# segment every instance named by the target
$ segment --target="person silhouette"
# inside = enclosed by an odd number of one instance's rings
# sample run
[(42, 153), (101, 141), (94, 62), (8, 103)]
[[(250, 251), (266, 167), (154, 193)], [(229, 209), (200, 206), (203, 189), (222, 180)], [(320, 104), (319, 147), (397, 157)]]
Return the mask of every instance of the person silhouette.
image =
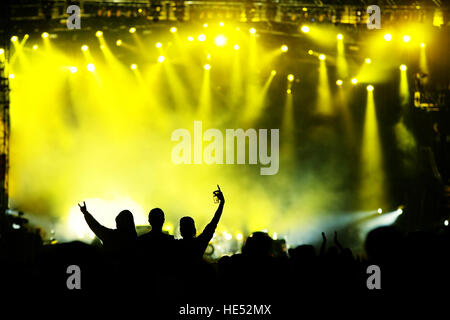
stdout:
[(94, 234), (102, 241), (105, 252), (113, 254), (122, 254), (134, 247), (137, 236), (133, 215), (129, 210), (123, 210), (115, 217), (116, 229), (110, 229), (100, 224), (87, 209), (86, 203), (84, 201), (82, 205), (78, 204), (80, 210), (83, 214), (87, 224)]
[(148, 219), (149, 223), (151, 226), (151, 231), (138, 237), (138, 247), (145, 255), (149, 255), (155, 259), (164, 259), (171, 250), (171, 245), (174, 240), (173, 236), (163, 232), (162, 230), (165, 220), (165, 216), (163, 210), (159, 208), (154, 208), (149, 212)]
[(213, 236), (222, 214), (225, 201), (223, 194), (219, 186), (217, 186), (219, 190), (214, 191), (214, 195), (219, 199), (219, 205), (212, 219), (200, 235), (196, 237), (196, 230), (194, 218), (187, 216), (180, 218), (180, 233), (183, 238), (177, 241), (178, 251), (182, 259), (187, 260), (200, 260), (202, 257), (209, 243)]

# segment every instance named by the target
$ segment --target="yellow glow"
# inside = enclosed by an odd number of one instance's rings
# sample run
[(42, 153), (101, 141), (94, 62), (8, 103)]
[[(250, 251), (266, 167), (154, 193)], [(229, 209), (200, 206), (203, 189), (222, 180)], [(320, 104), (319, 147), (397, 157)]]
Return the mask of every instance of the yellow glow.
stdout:
[(42, 39), (43, 37), (44, 39), (49, 37), (49, 34), (47, 32), (43, 32), (41, 35)]
[(91, 72), (95, 71), (95, 65), (91, 63), (90, 62), (87, 66), (87, 70)]
[(226, 37), (222, 35), (218, 35), (215, 39), (214, 41), (216, 45), (221, 47), (225, 45), (227, 41)]
[(365, 61), (366, 64), (371, 64), (371, 59), (370, 58), (366, 58)]
[(307, 12), (308, 10), (305, 6), (304, 8), (303, 6), (302, 11)]
[(101, 31), (97, 31), (96, 33), (96, 37), (102, 37), (103, 36), (103, 32)]
[(209, 25), (205, 23), (203, 26), (205, 28), (209, 27), (207, 26)]
[(116, 41), (116, 45), (119, 46), (123, 45), (122, 44), (122, 42), (120, 39)]
[(314, 51), (313, 53), (313, 50), (309, 49), (311, 50), (308, 50), (308, 54), (311, 55), (313, 55)]
[(426, 46), (426, 44), (422, 42), (421, 44), (420, 42), (420, 47), (425, 48)]
[(243, 237), (242, 233), (237, 233), (236, 238), (236, 239), (240, 241), (244, 238)]
[(338, 34), (337, 37), (338, 40), (343, 40), (343, 35), (342, 34)]
[(11, 73), (10, 75), (9, 73), (9, 79), (14, 79), (15, 77), (15, 75)]
[(240, 48), (238, 44), (235, 44), (234, 46), (234, 50), (239, 50), (239, 48)]
[(287, 52), (288, 50), (288, 46), (286, 45), (282, 45), (281, 48), (282, 52)]
[(133, 70), (136, 70), (137, 69), (137, 65), (135, 64), (133, 64), (129, 67)]
[(11, 39), (12, 42), (16, 42), (18, 39), (18, 37), (16, 36), (12, 36)]
[(255, 34), (256, 33), (256, 29), (254, 28), (250, 28), (250, 32), (251, 34)]
[(337, 80), (336, 83), (339, 87), (340, 86), (343, 84), (343, 81), (341, 80)]
[(33, 45), (32, 49), (35, 50), (39, 49), (38, 48), (38, 45)]
[(387, 41), (391, 41), (392, 39), (392, 35), (388, 33), (384, 35), (384, 40)]
[(76, 73), (77, 72), (77, 68), (75, 66), (71, 66), (73, 67), (70, 67), (70, 72), (72, 73)]
[(286, 90), (287, 94), (291, 94), (292, 92), (292, 90), (290, 89), (288, 89)]
[(400, 66), (400, 70), (402, 71), (406, 71), (407, 70), (407, 66), (403, 64), (401, 65)]
[(189, 36), (188, 39), (188, 41), (192, 42), (194, 39), (192, 36)]
[(287, 78), (291, 83), (294, 79), (294, 75), (293, 74), (289, 74), (287, 77)]
[(158, 62), (161, 63), (165, 60), (165, 57), (163, 56), (159, 56), (158, 58)]
[(304, 33), (308, 33), (310, 30), (311, 29), (307, 26), (305, 25), (301, 27), (301, 31)]
[(352, 84), (357, 84), (357, 82), (358, 82), (356, 78), (352, 78), (351, 80)]
[(367, 91), (373, 91), (374, 89), (375, 88), (371, 85), (368, 85), (367, 87)]
[(224, 22), (220, 22), (219, 25), (221, 27), (225, 26), (224, 25)]
[(272, 76), (274, 76), (278, 73), (277, 72), (276, 70), (272, 70), (271, 73)]
[(2, 48), (0, 48), (0, 55), (3, 55), (4, 53), (4, 49)]
[(81, 50), (86, 51), (88, 50), (88, 46), (87, 45), (83, 45), (81, 48)]
[(319, 57), (319, 59), (323, 61), (323, 60), (327, 59), (326, 58), (324, 54), (320, 54)]
[(130, 33), (135, 33), (136, 32), (136, 28), (135, 27), (131, 27), (129, 30)]
[(200, 34), (198, 37), (198, 40), (202, 42), (206, 40), (206, 36), (204, 34)]
[(161, 48), (162, 47), (162, 43), (158, 42), (157, 42), (155, 46), (157, 47), (155, 48)]
[(171, 27), (170, 30), (171, 33), (175, 33), (177, 30), (177, 28), (175, 27)]
[(402, 39), (404, 40), (402, 41), (406, 43), (410, 42), (411, 38), (409, 35), (404, 35)]
[(209, 64), (205, 64), (204, 67), (205, 70), (210, 70), (211, 66)]

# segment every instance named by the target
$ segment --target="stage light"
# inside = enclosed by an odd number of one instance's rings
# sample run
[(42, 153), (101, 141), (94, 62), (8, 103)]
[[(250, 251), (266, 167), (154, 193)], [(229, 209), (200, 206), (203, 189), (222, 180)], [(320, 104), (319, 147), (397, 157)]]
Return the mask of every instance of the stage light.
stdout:
[(130, 33), (135, 33), (136, 32), (136, 28), (135, 27), (131, 27), (129, 30)]
[(205, 70), (210, 70), (211, 66), (209, 64), (205, 64), (204, 67)]
[(449, 221), (447, 220), (445, 220), (444, 223), (445, 226), (448, 226), (449, 225)]
[(301, 31), (304, 33), (308, 33), (310, 30), (311, 29), (307, 26), (305, 25), (301, 27)]
[(87, 45), (83, 45), (81, 48), (82, 51), (87, 51), (88, 50), (88, 46)]
[(377, 210), (378, 214), (382, 214), (382, 212), (383, 212), (381, 208), (377, 208), (379, 209)]
[(224, 22), (220, 22), (219, 25), (221, 27), (225, 26), (224, 25)]
[(305, 6), (304, 8), (303, 6), (302, 11), (307, 12), (308, 10)]
[(256, 29), (254, 28), (250, 28), (250, 32), (251, 34), (255, 34), (256, 33)]
[(340, 86), (343, 84), (343, 81), (341, 80), (337, 80), (336, 83), (339, 87)]
[(357, 84), (357, 82), (358, 82), (356, 78), (352, 78), (351, 80), (352, 84)]
[(218, 35), (215, 39), (215, 41), (214, 39), (216, 45), (221, 47), (224, 46), (225, 46), (227, 39), (222, 35)]
[(309, 49), (311, 50), (308, 50), (308, 54), (311, 55), (313, 55), (314, 51), (313, 53), (313, 50)]
[(373, 91), (374, 89), (375, 88), (371, 85), (369, 85), (366, 87), (367, 91)]
[(96, 33), (96, 37), (102, 37), (103, 33), (102, 31), (97, 31)]
[(192, 42), (194, 39), (192, 36), (189, 36), (188, 39), (188, 41)]
[(421, 44), (420, 42), (420, 47), (425, 48), (426, 46), (426, 44), (422, 42)]
[(406, 71), (407, 70), (407, 66), (403, 64), (401, 65), (399, 66), (401, 67), (399, 67), (401, 71)]
[(288, 89), (286, 90), (287, 94), (291, 94), (292, 92), (292, 90), (290, 89)]
[(170, 32), (173, 33), (174, 33), (178, 30), (177, 29), (176, 27), (172, 27), (171, 29), (170, 27)]
[(140, 7), (138, 10), (138, 13), (142, 13), (143, 11)]
[(91, 72), (93, 72), (95, 69), (95, 65), (91, 63), (90, 62), (87, 66), (87, 70)]
[(401, 215), (403, 212), (404, 211), (400, 208), (398, 209), (397, 209), (396, 213), (397, 211), (397, 214)]
[(320, 60), (324, 61), (326, 58), (324, 54), (320, 54), (319, 57)]
[(205, 23), (203, 26), (205, 28), (209, 27), (207, 26), (209, 25)]
[(371, 64), (371, 59), (370, 58), (366, 58), (365, 61), (366, 64)]
[(239, 50), (239, 48), (240, 48), (238, 44), (235, 44), (234, 46), (234, 50)]
[(122, 41), (120, 39), (116, 41), (116, 46), (121, 46), (122, 45)]
[(272, 76), (274, 76), (278, 73), (277, 72), (276, 70), (272, 70), (271, 73)]
[(229, 240), (228, 241), (232, 239), (232, 235), (228, 233), (225, 233), (224, 236), (225, 240)]
[(338, 40), (343, 40), (343, 35), (342, 34), (338, 34), (337, 37)]
[(12, 42), (16, 42), (18, 39), (18, 37), (16, 36), (12, 36), (11, 39)]
[(49, 34), (47, 32), (43, 32), (41, 35), (42, 39), (43, 37), (44, 39), (49, 37)]
[(135, 64), (133, 64), (129, 67), (133, 70), (136, 70), (137, 69), (137, 65)]
[(0, 55), (3, 55), (4, 53), (4, 49), (2, 48), (0, 48)]
[(33, 45), (32, 49), (35, 50), (39, 49), (38, 48), (38, 45)]
[(240, 241), (241, 239), (242, 241), (243, 237), (242, 233), (238, 233), (236, 236), (236, 239)]
[(162, 47), (162, 43), (158, 42), (154, 45), (158, 48), (161, 48)]
[(158, 62), (161, 63), (165, 60), (165, 57), (163, 56), (159, 56), (158, 58)]
[(11, 73), (10, 75), (9, 73), (9, 79), (14, 79), (15, 77), (15, 75)]
[(384, 40), (387, 41), (391, 41), (392, 39), (392, 35), (388, 33), (384, 35)]
[(295, 78), (293, 74), (289, 74), (287, 77), (288, 81), (292, 82), (294, 79)]
[(198, 37), (198, 40), (202, 42), (206, 40), (206, 36), (204, 34), (200, 34)]
[(71, 66), (73, 67), (70, 67), (70, 71), (72, 74), (77, 72), (77, 68), (75, 66)]
[(404, 40), (402, 41), (406, 43), (410, 42), (411, 38), (409, 35), (404, 35), (402, 39)]
[(286, 45), (282, 45), (281, 48), (282, 52), (287, 52), (288, 50), (288, 46)]

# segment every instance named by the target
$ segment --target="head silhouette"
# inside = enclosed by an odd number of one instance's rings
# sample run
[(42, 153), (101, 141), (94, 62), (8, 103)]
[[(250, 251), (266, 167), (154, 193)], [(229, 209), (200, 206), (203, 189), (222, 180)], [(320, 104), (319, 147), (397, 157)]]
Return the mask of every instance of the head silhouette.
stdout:
[(183, 239), (190, 239), (195, 237), (196, 233), (195, 223), (193, 219), (193, 218), (187, 216), (180, 219), (180, 232)]
[(116, 223), (116, 227), (120, 232), (135, 233), (136, 233), (134, 219), (132, 213), (128, 210), (123, 210), (117, 215), (115, 219)]
[(165, 220), (165, 218), (163, 210), (159, 208), (154, 208), (149, 212), (148, 219), (149, 222), (152, 227), (152, 230), (159, 231), (161, 231)]

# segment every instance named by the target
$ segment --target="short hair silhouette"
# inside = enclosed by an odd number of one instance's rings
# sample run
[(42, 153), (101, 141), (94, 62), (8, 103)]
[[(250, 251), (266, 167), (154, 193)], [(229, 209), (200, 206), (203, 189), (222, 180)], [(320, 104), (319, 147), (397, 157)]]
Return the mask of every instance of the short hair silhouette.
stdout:
[(149, 222), (152, 227), (152, 230), (161, 230), (165, 221), (165, 218), (163, 210), (159, 208), (154, 208), (149, 212), (148, 219)]
[(196, 231), (194, 219), (188, 216), (187, 216), (180, 218), (180, 232), (183, 239), (189, 239), (195, 237), (196, 233)]

